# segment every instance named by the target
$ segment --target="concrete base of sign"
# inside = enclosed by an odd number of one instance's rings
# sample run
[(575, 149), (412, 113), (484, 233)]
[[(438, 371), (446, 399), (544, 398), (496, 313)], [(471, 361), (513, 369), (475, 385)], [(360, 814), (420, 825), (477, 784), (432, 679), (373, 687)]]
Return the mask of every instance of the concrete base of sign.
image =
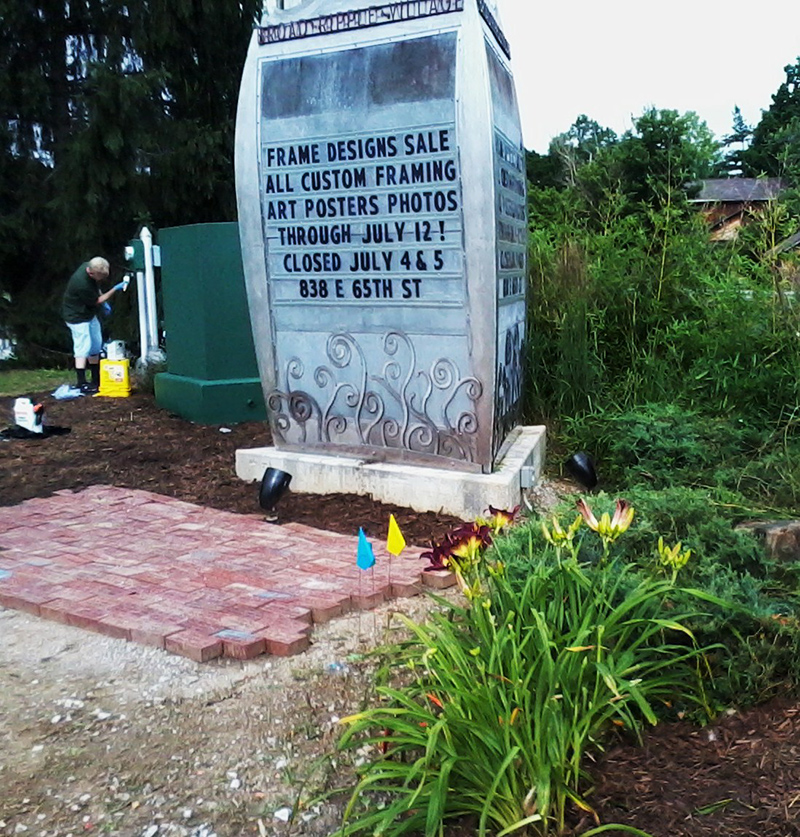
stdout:
[(346, 493), (370, 496), (377, 501), (409, 507), (418, 511), (440, 511), (468, 520), (485, 513), (489, 505), (505, 509), (512, 508), (521, 502), (523, 488), (535, 485), (540, 478), (545, 454), (546, 428), (541, 425), (516, 428), (496, 471), (487, 475), (465, 473), (427, 467), (368, 462), (355, 457), (309, 454), (279, 450), (273, 447), (237, 450), (236, 455), (236, 474), (245, 481), (260, 481), (267, 467), (274, 467), (292, 474), (291, 489), (298, 492), (317, 494)]

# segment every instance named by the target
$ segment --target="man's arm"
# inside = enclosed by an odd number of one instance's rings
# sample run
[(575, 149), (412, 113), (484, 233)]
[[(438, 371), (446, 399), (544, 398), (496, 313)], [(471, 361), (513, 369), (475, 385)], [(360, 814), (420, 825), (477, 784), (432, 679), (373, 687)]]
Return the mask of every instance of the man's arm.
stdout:
[(109, 290), (103, 294), (100, 295), (97, 300), (97, 305), (100, 306), (113, 296), (117, 290), (127, 290), (127, 281), (121, 281), (114, 286)]

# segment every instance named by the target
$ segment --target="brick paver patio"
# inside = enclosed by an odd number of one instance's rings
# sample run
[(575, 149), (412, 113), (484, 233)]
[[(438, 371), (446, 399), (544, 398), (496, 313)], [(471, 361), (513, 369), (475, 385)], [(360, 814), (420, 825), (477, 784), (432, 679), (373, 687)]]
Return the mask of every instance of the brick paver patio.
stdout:
[(221, 655), (247, 660), (263, 653), (290, 655), (307, 649), (312, 624), (325, 622), (352, 609), (369, 609), (391, 597), (415, 595), (425, 585), (443, 587), (453, 583), (449, 573), (424, 573), (419, 549), (409, 548), (390, 561), (384, 545), (373, 539), (377, 564), (366, 572), (356, 567), (357, 538), (314, 529), (298, 524), (272, 525), (260, 518), (218, 511), (144, 491), (97, 485), (78, 492), (62, 491), (49, 498), (30, 500), (16, 506), (0, 507), (0, 605), (70, 625), (158, 647), (202, 662)]

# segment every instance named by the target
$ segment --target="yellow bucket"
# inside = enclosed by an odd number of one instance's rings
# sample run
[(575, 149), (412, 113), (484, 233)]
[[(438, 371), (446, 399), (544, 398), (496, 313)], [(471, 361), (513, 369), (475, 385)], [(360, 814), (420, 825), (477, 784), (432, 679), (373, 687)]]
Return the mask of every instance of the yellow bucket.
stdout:
[(130, 359), (118, 360), (101, 359), (100, 364), (100, 378), (99, 395), (111, 397), (128, 397), (131, 393), (129, 367)]

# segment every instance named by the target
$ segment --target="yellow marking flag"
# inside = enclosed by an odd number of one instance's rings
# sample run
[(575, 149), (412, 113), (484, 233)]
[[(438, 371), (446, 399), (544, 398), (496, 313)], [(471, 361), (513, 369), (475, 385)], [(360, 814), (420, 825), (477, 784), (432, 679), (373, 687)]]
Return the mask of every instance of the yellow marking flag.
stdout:
[(404, 538), (393, 514), (390, 516), (387, 543), (387, 551), (398, 557), (407, 544)]

